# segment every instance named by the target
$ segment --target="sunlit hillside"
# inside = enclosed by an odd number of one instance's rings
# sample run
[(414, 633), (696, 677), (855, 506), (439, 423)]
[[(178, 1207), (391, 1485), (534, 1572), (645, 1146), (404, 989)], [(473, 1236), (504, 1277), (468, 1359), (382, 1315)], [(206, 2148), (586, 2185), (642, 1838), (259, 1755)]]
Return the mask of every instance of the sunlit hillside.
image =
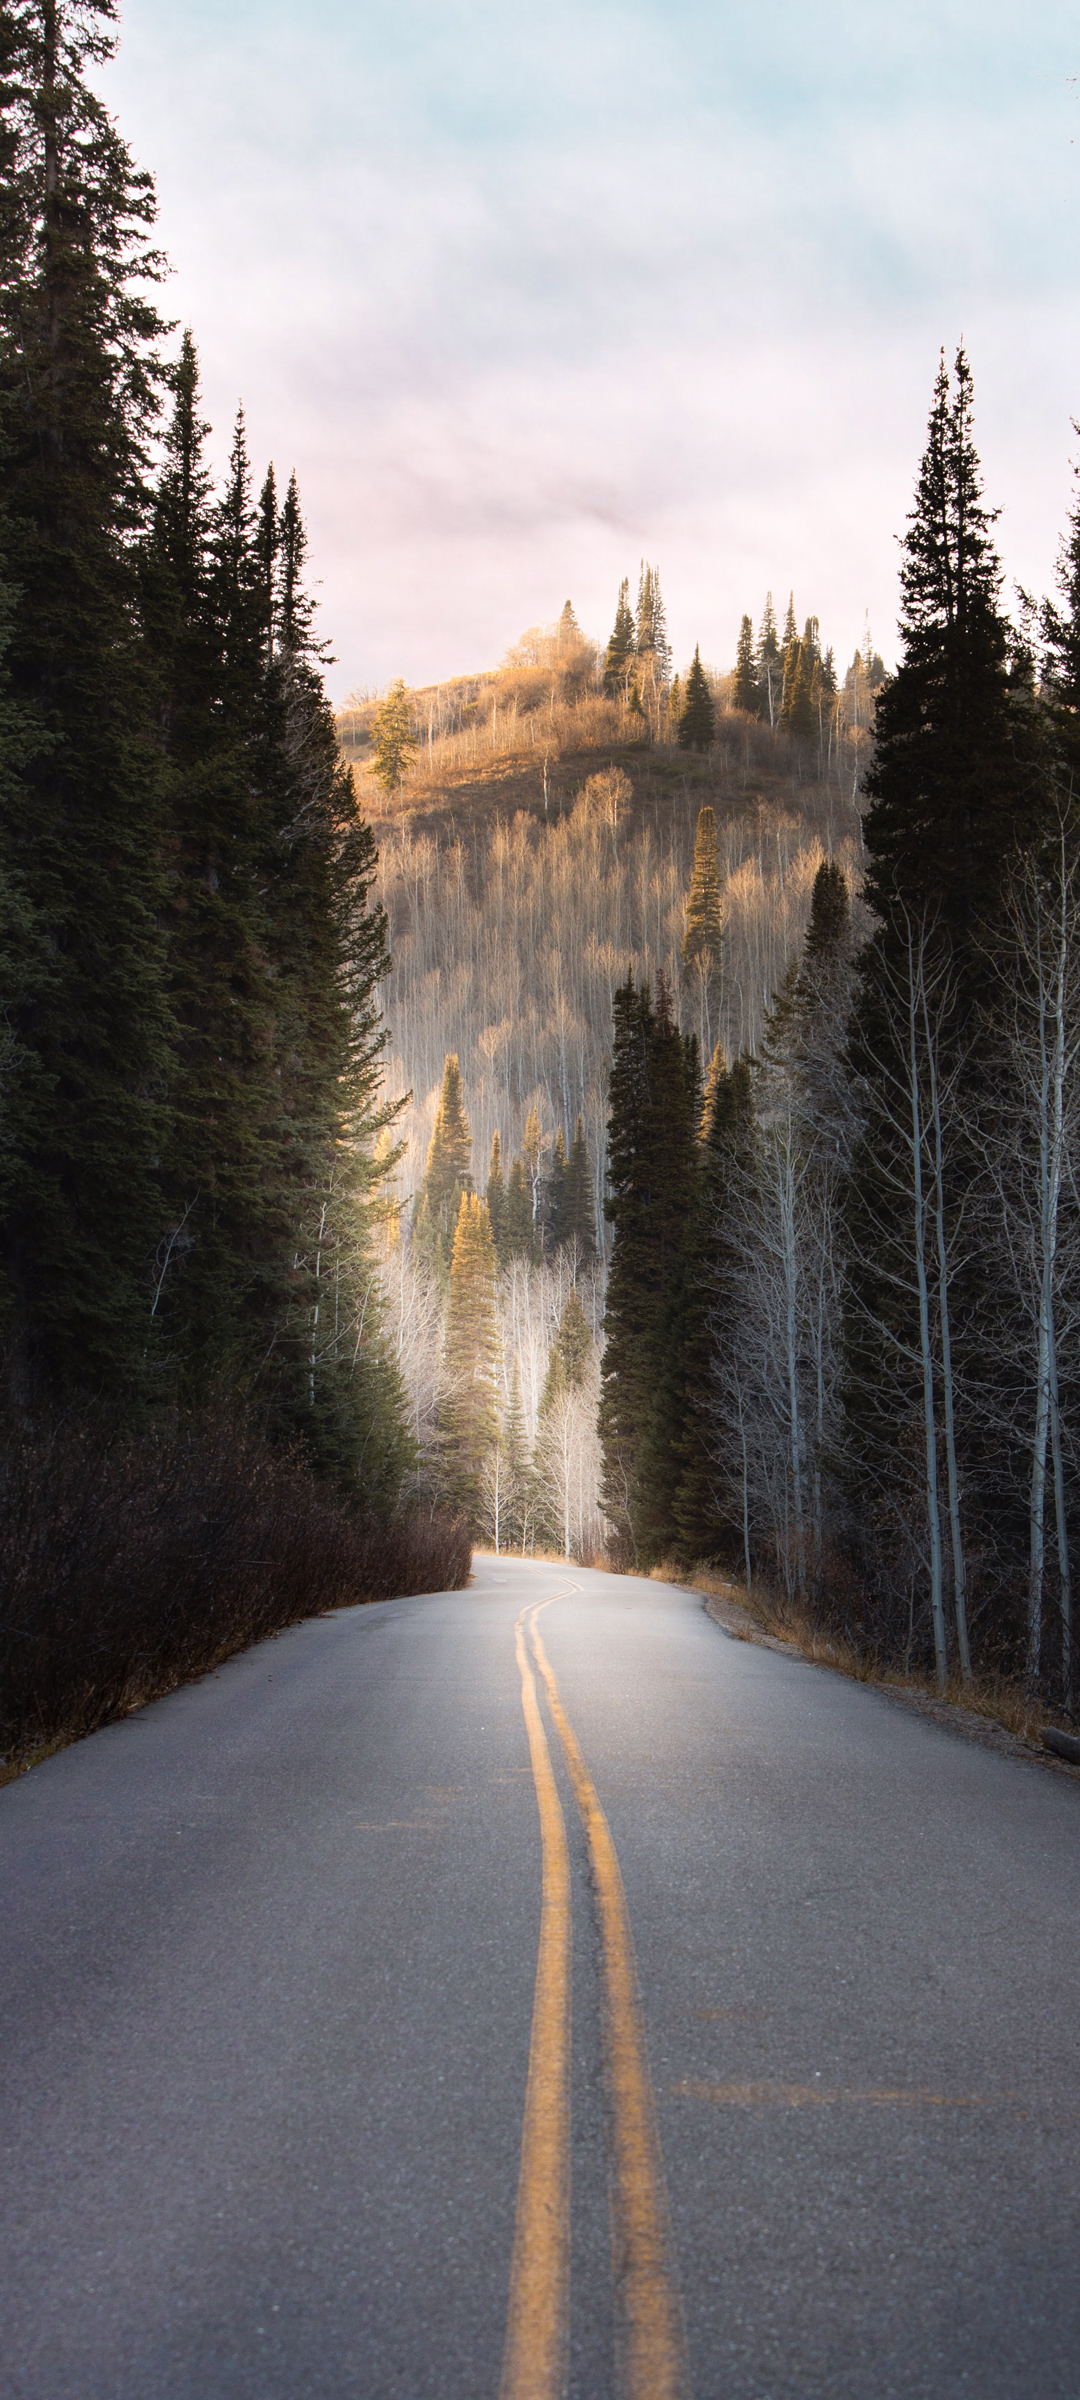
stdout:
[[(872, 693), (859, 657), (813, 741), (799, 741), (726, 705), (732, 678), (710, 677), (718, 709), (716, 741), (705, 757), (679, 749), (665, 692), (645, 688), (640, 712), (600, 692), (597, 651), (581, 641), (567, 655), (552, 632), (526, 635), (502, 668), (410, 694), (416, 754), (393, 795), (375, 777), (372, 735), (378, 702), (358, 701), (339, 717), (339, 734), (381, 849), (380, 883), (391, 925), (393, 972), (383, 998), (392, 1037), (390, 1088), (414, 1095), (401, 1122), (408, 1142), (402, 1188), (413, 1190), (422, 1173), (446, 1051), (460, 1057), (474, 1139), (474, 1171), (481, 1182), (496, 1128), (508, 1153), (518, 1148), (529, 1109), (536, 1107), (545, 1138), (583, 1114), (600, 1190), (612, 993), (631, 967), (638, 978), (665, 974), (708, 1052), (719, 1035), (729, 1053), (758, 1044), (772, 992), (804, 928), (814, 874), (823, 855), (835, 855), (857, 876), (860, 859), (859, 780), (868, 757)], [(698, 811), (707, 802), (716, 811), (725, 895), (725, 962), (719, 1023), (681, 972), (683, 910)]]

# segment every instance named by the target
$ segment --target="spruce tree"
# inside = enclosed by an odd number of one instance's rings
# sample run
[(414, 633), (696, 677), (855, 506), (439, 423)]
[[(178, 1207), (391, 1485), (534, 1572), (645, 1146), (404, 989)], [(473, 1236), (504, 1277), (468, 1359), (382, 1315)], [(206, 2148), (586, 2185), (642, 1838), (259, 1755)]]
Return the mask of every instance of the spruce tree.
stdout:
[(464, 1515), (474, 1533), (481, 1527), (483, 1469), (500, 1436), (497, 1385), (500, 1351), (496, 1304), (496, 1258), (486, 1206), (477, 1195), (462, 1191), (455, 1230), (448, 1291), (438, 1421), (440, 1487), (445, 1506)]
[(506, 1253), (507, 1215), (507, 1197), (502, 1171), (501, 1139), (497, 1129), (493, 1134), (489, 1174), (485, 1192), (485, 1197), (497, 1258), (501, 1265)]
[(670, 675), (671, 653), (666, 627), (666, 614), (662, 597), (658, 571), (647, 561), (641, 561), (635, 628), (635, 648), (639, 659), (651, 661), (657, 686), (665, 685)]
[(715, 814), (712, 806), (703, 806), (698, 812), (694, 856), (685, 914), (682, 959), (685, 970), (696, 969), (719, 984), (722, 976), (723, 944), (723, 910)]
[(602, 690), (608, 697), (625, 697), (630, 667), (635, 651), (635, 632), (633, 615), (629, 602), (629, 581), (627, 577), (620, 585), (614, 626), (606, 650), (602, 680)]
[(575, 1271), (590, 1264), (596, 1257), (596, 1229), (591, 1172), (583, 1118), (579, 1113), (567, 1164), (565, 1190), (565, 1245), (572, 1253)]
[(515, 1353), (511, 1375), (509, 1393), (503, 1412), (499, 1438), (501, 1455), (502, 1497), (502, 1514), (505, 1531), (505, 1547), (523, 1548), (528, 1537), (530, 1516), (530, 1461), (521, 1394), (519, 1364)]
[(471, 1191), (471, 1133), (464, 1107), (462, 1080), (457, 1054), (447, 1054), (439, 1103), (428, 1149), (423, 1183), (417, 1199), (414, 1220), (414, 1238), (420, 1255), (441, 1275), (448, 1275), (463, 1193)]
[(655, 1511), (653, 1490), (642, 1490), (646, 1442), (653, 1416), (656, 1390), (664, 1372), (667, 1305), (693, 1189), (697, 1140), (686, 1048), (671, 1013), (669, 997), (661, 979), (655, 1012), (648, 987), (636, 989), (631, 976), (615, 995), (615, 1035), (610, 1087), (607, 1215), (615, 1230), (605, 1314), (605, 1346), (599, 1420), (603, 1454), (602, 1503), (625, 1555), (635, 1560), (648, 1553)]
[(678, 724), (678, 743), (680, 747), (704, 753), (711, 748), (715, 738), (715, 708), (711, 691), (700, 661), (698, 646), (687, 677), (685, 698)]
[(731, 1241), (731, 1217), (742, 1179), (750, 1171), (753, 1131), (752, 1077), (749, 1060), (742, 1056), (729, 1070), (719, 1044), (710, 1067), (704, 1110), (703, 1139), (694, 1207), (688, 1221), (672, 1302), (667, 1375), (659, 1421), (667, 1436), (658, 1466), (671, 1475), (670, 1520), (660, 1525), (665, 1544), (686, 1567), (698, 1560), (738, 1554), (741, 1530), (733, 1473), (733, 1427), (725, 1428), (718, 1459), (714, 1369), (717, 1351), (729, 1353), (738, 1346), (737, 1257)]
[(151, 244), (155, 199), (91, 86), (114, 47), (107, 0), (6, 12), (7, 156), (3, 199), (1, 411), (4, 444), (6, 578), (17, 596), (7, 656), (11, 708), (33, 737), (10, 766), (0, 846), (0, 882), (18, 897), (19, 942), (0, 967), (10, 1083), (5, 1094), (4, 1328), (10, 1393), (19, 1407), (86, 1392), (134, 1408), (154, 1375), (153, 1260), (164, 1229), (156, 1166), (167, 1131), (171, 1046), (161, 925), (158, 753), (139, 625), (139, 544), (150, 510), (147, 452), (159, 408), (161, 322), (146, 291), (162, 271)]
[(759, 633), (756, 657), (758, 690), (758, 715), (772, 727), (777, 723), (782, 697), (782, 660), (771, 591), (767, 595)]
[(523, 1157), (518, 1153), (512, 1162), (508, 1180), (505, 1235), (505, 1251), (507, 1259), (520, 1258), (531, 1264), (538, 1263), (539, 1253), (533, 1210), (531, 1181)]
[(559, 1248), (565, 1240), (567, 1231), (566, 1212), (567, 1155), (562, 1127), (556, 1129), (553, 1143), (551, 1165), (544, 1193), (544, 1216), (547, 1240), (551, 1250)]
[[(949, 1090), (950, 1132), (940, 1197), (945, 1242), (971, 1213), (984, 1171), (975, 1130), (991, 1070), (990, 1027), (1009, 978), (1001, 947), (1009, 859), (1015, 843), (1038, 829), (1042, 804), (1041, 760), (1029, 685), (1023, 673), (1010, 673), (1008, 631), (999, 603), (1001, 576), (973, 438), (970, 370), (961, 350), (951, 379), (942, 358), (901, 566), (902, 662), (878, 697), (876, 754), (866, 785), (872, 800), (863, 828), (871, 865), (865, 889), (875, 926), (861, 957), (851, 1048), (864, 1093), (865, 1130), (855, 1158), (848, 1202), (847, 1442), (852, 1474), (872, 1478), (883, 1503), (906, 1446), (919, 1455), (925, 1406), (914, 1266), (906, 1248), (906, 1138), (891, 1097), (906, 1085), (907, 993), (917, 954), (930, 985), (945, 995), (932, 1027), (938, 1088)], [(958, 1411), (957, 1438), (969, 1518), (982, 1508), (984, 1537), (1009, 1549), (1009, 1528), (992, 1530), (1002, 1483), (986, 1433), (997, 1403), (984, 1391), (987, 1294), (979, 1247), (969, 1242), (952, 1278), (950, 1339)], [(928, 1077), (927, 1026), (920, 1016), (914, 1034), (917, 1073)]]
[(790, 686), (785, 692), (783, 720), (786, 729), (800, 739), (809, 740), (818, 731), (814, 701), (820, 661), (817, 619), (807, 619)]
[(400, 677), (390, 688), (377, 708), (373, 736), (374, 772), (388, 799), (397, 791), (418, 748), (418, 741), (413, 722), (412, 700)]
[(584, 1384), (589, 1360), (594, 1346), (592, 1334), (584, 1314), (576, 1288), (572, 1288), (561, 1316), (556, 1339), (556, 1347), (561, 1358), (566, 1389), (579, 1389)]
[(755, 652), (752, 621), (749, 615), (742, 616), (737, 650), (733, 702), (735, 708), (753, 716), (759, 714), (759, 667)]

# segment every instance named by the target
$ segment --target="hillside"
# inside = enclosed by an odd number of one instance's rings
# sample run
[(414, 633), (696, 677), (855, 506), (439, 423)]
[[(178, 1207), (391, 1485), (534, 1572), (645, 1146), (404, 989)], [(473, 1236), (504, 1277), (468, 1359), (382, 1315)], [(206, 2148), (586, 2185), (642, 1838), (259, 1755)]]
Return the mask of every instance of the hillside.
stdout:
[[(379, 887), (390, 920), (393, 969), (382, 996), (392, 1039), (387, 1069), (392, 1092), (413, 1094), (404, 1116), (403, 1191), (420, 1182), (446, 1051), (459, 1054), (474, 1142), (474, 1172), (484, 1171), (495, 1129), (508, 1155), (519, 1146), (528, 1112), (536, 1107), (545, 1137), (583, 1117), (600, 1194), (612, 993), (630, 966), (638, 979), (664, 972), (708, 1052), (719, 1036), (729, 1055), (758, 1044), (771, 995), (805, 927), (811, 884), (822, 855), (836, 856), (857, 876), (861, 851), (859, 779), (868, 756), (870, 700), (856, 665), (817, 741), (800, 741), (723, 704), (732, 679), (712, 677), (718, 708), (716, 741), (705, 757), (679, 749), (661, 701), (649, 723), (597, 690), (597, 654), (586, 644), (568, 661), (536, 659), (545, 637), (533, 634), (504, 667), (411, 694), (418, 754), (390, 800), (373, 772), (374, 701), (361, 702), (338, 717), (339, 736), (380, 849)], [(718, 1023), (711, 1021), (680, 974), (683, 910), (698, 811), (706, 803), (716, 811), (725, 911), (724, 984)]]

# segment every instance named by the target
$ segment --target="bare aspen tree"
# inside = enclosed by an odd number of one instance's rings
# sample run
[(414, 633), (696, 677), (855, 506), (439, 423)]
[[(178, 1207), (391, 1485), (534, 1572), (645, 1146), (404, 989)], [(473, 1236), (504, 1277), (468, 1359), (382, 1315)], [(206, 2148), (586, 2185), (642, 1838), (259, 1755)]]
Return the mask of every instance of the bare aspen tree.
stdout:
[(1048, 1482), (1052, 1487), (1057, 1558), (1063, 1695), (1071, 1702), (1073, 1679), (1071, 1568), (1059, 1367), (1062, 1336), (1072, 1337), (1080, 1320), (1080, 1268), (1075, 1213), (1080, 1111), (1076, 1074), (1080, 1045), (1080, 874), (1073, 822), (1063, 810), (1045, 846), (1022, 855), (1015, 865), (1006, 906), (1011, 965), (1004, 1019), (1004, 1070), (997, 1106), (987, 1113), (986, 1151), (1005, 1271), (1017, 1305), (1029, 1365), (1023, 1383), (1029, 1400), (1027, 1682), (1035, 1690), (1042, 1664)]

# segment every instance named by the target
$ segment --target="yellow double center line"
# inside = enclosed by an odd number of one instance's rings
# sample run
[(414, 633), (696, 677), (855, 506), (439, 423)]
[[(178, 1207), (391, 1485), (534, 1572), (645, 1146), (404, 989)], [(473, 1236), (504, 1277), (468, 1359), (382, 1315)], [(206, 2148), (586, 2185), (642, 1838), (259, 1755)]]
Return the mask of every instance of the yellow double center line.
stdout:
[(565, 1824), (538, 1700), (534, 1660), (563, 1750), (587, 1840), (601, 1936), (604, 2056), (612, 2129), (613, 2268), (618, 2305), (620, 2388), (626, 2400), (688, 2400), (689, 2382), (682, 2314), (674, 2272), (665, 2183), (627, 1906), (614, 1842), (536, 1626), (537, 1615), (565, 1592), (522, 1610), (514, 1630), (542, 1839), (542, 1905), (501, 2400), (561, 2400), (567, 2376), (570, 2240), (571, 1891)]

